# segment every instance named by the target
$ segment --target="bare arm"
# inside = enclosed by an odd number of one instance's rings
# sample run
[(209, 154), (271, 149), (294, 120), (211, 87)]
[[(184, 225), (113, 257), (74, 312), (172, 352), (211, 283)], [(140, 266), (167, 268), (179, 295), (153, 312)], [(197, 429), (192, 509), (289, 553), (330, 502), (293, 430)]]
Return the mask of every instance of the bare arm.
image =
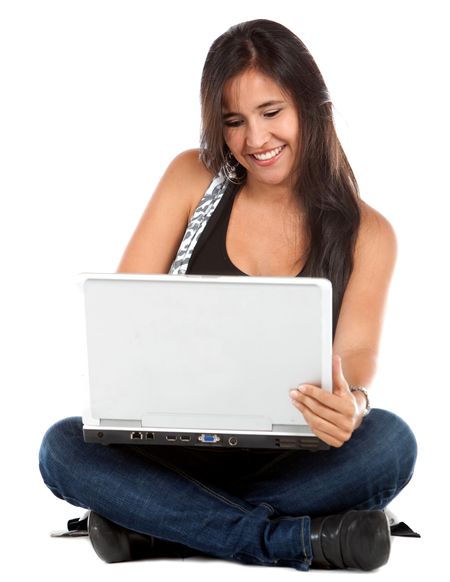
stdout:
[(140, 221), (126, 249), (118, 267), (118, 272), (137, 273), (167, 273), (175, 257), (190, 217), (211, 181), (212, 177), (199, 159), (197, 150), (191, 150), (178, 155), (169, 166), (160, 181), (148, 204)]
[(375, 373), (385, 305), (395, 262), (397, 248), (395, 234), (389, 222), (379, 213), (364, 204), (362, 210), (362, 223), (355, 251), (353, 272), (344, 295), (333, 347), (335, 353), (341, 357), (344, 375), (350, 384), (369, 386)]
[(366, 402), (363, 393), (349, 391), (349, 384), (369, 386), (375, 372), (385, 304), (396, 257), (396, 241), (394, 232), (389, 222), (376, 211), (362, 204), (362, 220), (354, 255), (354, 268), (344, 296), (334, 341), (333, 382), (333, 392), (330, 394), (316, 387), (308, 385), (291, 393), (294, 405), (302, 412), (315, 433), (327, 443), (336, 447), (340, 446), (350, 438), (354, 430), (360, 425)]

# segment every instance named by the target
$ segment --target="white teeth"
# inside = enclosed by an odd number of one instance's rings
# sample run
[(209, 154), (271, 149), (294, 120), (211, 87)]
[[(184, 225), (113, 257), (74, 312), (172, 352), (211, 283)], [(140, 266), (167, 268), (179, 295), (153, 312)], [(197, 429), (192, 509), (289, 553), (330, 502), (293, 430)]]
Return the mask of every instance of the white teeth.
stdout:
[(262, 154), (252, 154), (257, 160), (262, 161), (268, 160), (274, 157), (280, 153), (283, 148), (282, 146), (269, 151)]

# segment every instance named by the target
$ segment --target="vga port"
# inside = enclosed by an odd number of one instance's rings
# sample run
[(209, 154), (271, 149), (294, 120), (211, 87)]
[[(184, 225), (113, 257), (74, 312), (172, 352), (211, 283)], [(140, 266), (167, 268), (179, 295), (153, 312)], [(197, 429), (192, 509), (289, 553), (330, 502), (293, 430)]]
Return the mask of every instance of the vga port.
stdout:
[(199, 441), (206, 444), (214, 444), (220, 442), (221, 438), (216, 434), (200, 434), (198, 438)]

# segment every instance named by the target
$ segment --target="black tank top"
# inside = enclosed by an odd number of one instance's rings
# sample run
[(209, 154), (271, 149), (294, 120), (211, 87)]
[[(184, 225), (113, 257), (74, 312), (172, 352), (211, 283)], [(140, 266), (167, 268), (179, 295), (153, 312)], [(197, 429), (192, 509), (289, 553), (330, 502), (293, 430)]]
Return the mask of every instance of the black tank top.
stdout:
[[(240, 187), (234, 185), (227, 189), (213, 214), (209, 220), (195, 247), (186, 272), (188, 274), (219, 275), (237, 275), (248, 276), (239, 269), (231, 262), (226, 249), (226, 238), (228, 226), (235, 197)], [(302, 277), (302, 271), (297, 275)]]

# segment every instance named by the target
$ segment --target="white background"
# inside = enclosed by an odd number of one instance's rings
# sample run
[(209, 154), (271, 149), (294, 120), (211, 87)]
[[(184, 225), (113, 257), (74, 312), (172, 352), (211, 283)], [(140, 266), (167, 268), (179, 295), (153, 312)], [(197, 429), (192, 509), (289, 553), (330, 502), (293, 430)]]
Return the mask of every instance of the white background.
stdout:
[[(2, 418), (1, 424), (3, 549), (19, 573), (27, 561), (56, 579), (61, 573), (49, 568), (60, 551), (77, 574), (77, 550), (70, 540), (47, 540), (47, 530), (61, 527), (80, 512), (53, 497), (41, 481), (36, 462), (40, 441), (47, 427), (61, 417), (81, 414), (86, 404), (83, 367), (81, 300), (76, 277), (82, 271), (113, 272), (152, 192), (169, 161), (181, 150), (199, 146), (199, 84), (202, 65), (211, 42), (234, 23), (259, 17), (280, 21), (299, 35), (312, 52), (328, 85), (335, 105), (337, 130), (361, 186), (362, 197), (391, 221), (398, 235), (399, 256), (388, 305), (377, 378), (372, 388), (373, 405), (392, 409), (411, 423), (420, 445), (415, 479), (392, 505), (393, 511), (424, 535), (422, 541), (408, 540), (411, 558), (398, 566), (408, 572), (435, 566), (432, 544), (439, 544), (440, 521), (449, 515), (443, 468), (448, 465), (445, 428), (448, 421), (448, 248), (448, 187), (449, 126), (448, 35), (444, 10), (448, 2), (317, 0), (229, 0), (224, 3), (208, 1), (68, 0), (0, 1), (0, 198), (1, 299), (0, 306)], [(236, 566), (231, 575), (248, 577), (255, 569)], [(275, 571), (256, 569), (259, 575), (275, 576)], [(224, 571), (213, 561), (214, 575)]]

